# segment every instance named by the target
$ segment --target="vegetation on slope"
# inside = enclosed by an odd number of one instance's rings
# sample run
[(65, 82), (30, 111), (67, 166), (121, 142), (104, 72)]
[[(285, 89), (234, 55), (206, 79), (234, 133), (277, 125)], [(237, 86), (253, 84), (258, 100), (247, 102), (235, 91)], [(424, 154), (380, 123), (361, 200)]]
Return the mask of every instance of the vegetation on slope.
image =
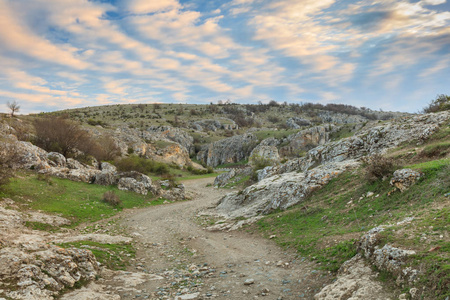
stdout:
[[(39, 175), (34, 174), (30, 172), (22, 172), (0, 190), (0, 198), (11, 198), (24, 210), (40, 210), (45, 212), (54, 213), (66, 218), (72, 222), (69, 227), (74, 227), (81, 223), (88, 222), (94, 222), (114, 215), (118, 212), (125, 208), (130, 208), (161, 204), (165, 199), (157, 199), (151, 194), (145, 196), (136, 193), (120, 190), (116, 187), (96, 185)], [(109, 191), (113, 191), (120, 198), (121, 204), (117, 206), (112, 206), (103, 201), (103, 195)], [(44, 225), (37, 224), (28, 224), (33, 228), (38, 229)]]
[[(383, 224), (393, 224), (408, 217), (414, 217), (414, 221), (408, 225), (400, 227), (391, 227), (383, 233), (380, 242), (380, 247), (387, 243), (400, 248), (415, 250), (417, 254), (409, 258), (405, 264), (423, 272), (417, 285), (426, 287), (425, 298), (444, 299), (450, 295), (450, 243), (448, 235), (450, 231), (450, 161), (447, 143), (450, 137), (450, 127), (448, 123), (438, 132), (432, 136), (426, 144), (419, 147), (413, 142), (391, 151), (387, 160), (395, 163), (397, 169), (410, 168), (424, 173), (423, 177), (414, 185), (402, 193), (389, 184), (389, 178), (383, 179), (383, 172), (376, 178), (367, 175), (369, 169), (374, 169), (366, 165), (357, 170), (345, 172), (300, 204), (286, 211), (279, 211), (263, 218), (253, 227), (268, 237), (274, 236), (277, 243), (286, 248), (293, 248), (303, 257), (307, 257), (317, 261), (323, 269), (336, 272), (344, 261), (352, 257), (356, 252), (357, 246), (355, 242), (370, 229)], [(391, 174), (393, 169), (391, 164), (384, 161)], [(381, 278), (392, 276), (385, 272)], [(404, 285), (405, 291), (410, 287)]]

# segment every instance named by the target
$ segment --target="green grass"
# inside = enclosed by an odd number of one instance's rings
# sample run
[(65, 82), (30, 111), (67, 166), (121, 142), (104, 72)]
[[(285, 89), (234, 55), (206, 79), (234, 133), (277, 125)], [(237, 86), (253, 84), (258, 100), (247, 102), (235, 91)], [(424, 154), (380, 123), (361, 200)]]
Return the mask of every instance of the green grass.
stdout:
[(214, 173), (205, 174), (197, 175), (188, 175), (181, 177), (176, 178), (177, 181), (193, 180), (195, 179), (210, 178), (215, 177), (224, 172), (218, 172)]
[[(24, 209), (43, 210), (41, 211), (57, 214), (69, 219), (72, 223), (69, 227), (74, 227), (83, 222), (94, 222), (112, 216), (124, 208), (140, 207), (160, 204), (164, 201), (163, 199), (153, 200), (155, 198), (150, 194), (145, 196), (136, 193), (120, 190), (116, 187), (96, 185), (56, 178), (51, 178), (44, 180), (38, 180), (38, 176), (32, 173), (26, 172), (18, 174), (20, 177), (13, 178), (0, 192), (0, 198), (11, 198)], [(119, 196), (122, 203), (119, 207), (113, 207), (102, 201), (103, 195), (106, 191), (113, 191)], [(30, 227), (40, 227), (36, 224), (29, 224)]]
[(440, 157), (444, 156), (450, 152), (450, 141), (443, 141), (445, 142), (441, 142), (428, 145), (422, 150), (421, 155), (428, 157)]
[(75, 242), (58, 244), (58, 246), (65, 248), (75, 247), (76, 248), (82, 248), (89, 249), (100, 263), (106, 266), (110, 269), (115, 270), (125, 270), (130, 263), (130, 259), (134, 258), (136, 254), (136, 251), (132, 245), (128, 244), (104, 244), (96, 242), (90, 241), (82, 241), (78, 242)]
[[(432, 203), (444, 203), (449, 200), (443, 194), (450, 192), (450, 166), (448, 158), (406, 166), (424, 172), (424, 177), (403, 193), (397, 191), (393, 192), (393, 187), (389, 185), (389, 180), (383, 181), (379, 180), (372, 183), (366, 182), (363, 169), (343, 173), (321, 189), (316, 192), (302, 203), (286, 211), (279, 211), (265, 217), (257, 223), (256, 228), (267, 236), (276, 235), (275, 241), (285, 248), (292, 248), (298, 251), (300, 255), (312, 258), (321, 264), (321, 268), (335, 272), (343, 262), (356, 253), (353, 239), (357, 239), (368, 230), (381, 224), (387, 224), (402, 220), (406, 217), (413, 216), (419, 219), (427, 216), (427, 210)], [(434, 226), (437, 234), (448, 231), (450, 222), (447, 211), (442, 210), (433, 215), (428, 216), (426, 220), (434, 221), (425, 226)], [(427, 251), (417, 236), (409, 236), (403, 239), (392, 236), (388, 229), (384, 243), (394, 241), (405, 248), (422, 249), (423, 253)], [(439, 256), (424, 264), (428, 266), (436, 265), (443, 257)], [(369, 191), (375, 193), (372, 198), (362, 197)], [(421, 262), (429, 256), (423, 256)]]
[(342, 125), (340, 129), (330, 134), (330, 140), (335, 141), (345, 138), (353, 136), (355, 132), (355, 125), (353, 124), (344, 124), (346, 125)]

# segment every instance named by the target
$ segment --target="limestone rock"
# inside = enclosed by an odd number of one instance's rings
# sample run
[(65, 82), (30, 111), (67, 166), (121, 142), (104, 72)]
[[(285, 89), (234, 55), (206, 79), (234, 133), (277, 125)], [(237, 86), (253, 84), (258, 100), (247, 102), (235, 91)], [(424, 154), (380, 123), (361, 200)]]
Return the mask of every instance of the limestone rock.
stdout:
[(280, 158), (277, 147), (275, 146), (261, 145), (262, 144), (259, 145), (253, 149), (249, 157), (249, 163), (250, 165), (254, 165), (258, 163), (259, 161), (263, 160), (271, 165), (276, 164), (280, 162)]
[(393, 177), (390, 182), (390, 184), (394, 186), (400, 190), (402, 192), (406, 190), (411, 186), (417, 182), (417, 181), (424, 175), (419, 172), (409, 169), (403, 169), (399, 170), (396, 170), (393, 175)]
[(19, 159), (15, 167), (20, 168), (29, 169), (33, 168), (37, 170), (45, 169), (50, 167), (48, 160), (46, 151), (34, 145), (29, 142), (20, 141), (15, 144)]
[(266, 214), (277, 209), (285, 209), (300, 202), (314, 191), (320, 188), (332, 179), (349, 168), (354, 168), (360, 164), (355, 161), (347, 161), (339, 163), (332, 163), (320, 166), (304, 173), (291, 172), (264, 179), (238, 193), (230, 193), (220, 200), (217, 207), (217, 211), (222, 215), (233, 218), (244, 217), (252, 217), (261, 214)]
[(222, 122), (216, 119), (208, 119), (197, 121), (191, 123), (191, 127), (199, 131), (216, 131), (221, 129), (228, 130), (235, 130), (239, 127), (234, 121), (230, 119), (222, 118), (225, 122)]
[(157, 139), (161, 140), (162, 139), (166, 139), (177, 143), (184, 147), (189, 154), (193, 154), (195, 150), (193, 143), (193, 137), (181, 129), (168, 126), (149, 126), (143, 133), (143, 138)]
[(336, 281), (324, 287), (319, 293), (314, 296), (314, 299), (319, 300), (350, 299), (385, 300), (391, 299), (389, 293), (384, 290), (379, 280), (376, 279), (377, 275), (372, 269), (368, 263), (364, 261), (361, 255), (357, 255), (344, 263), (340, 269)]
[[(380, 239), (379, 234), (392, 225), (382, 225), (369, 230), (365, 235), (363, 235), (359, 241), (358, 250), (367, 259), (375, 265), (381, 270), (389, 271), (395, 276), (397, 276), (397, 283), (400, 283), (405, 280), (412, 284), (418, 277), (420, 271), (404, 266), (407, 257), (415, 254), (415, 251), (402, 249), (387, 244), (380, 248), (379, 244)], [(396, 224), (397, 225), (403, 225), (412, 221), (412, 218), (408, 218), (403, 221)]]
[(310, 126), (311, 124), (311, 122), (309, 120), (297, 117), (292, 117), (294, 118), (289, 118), (286, 122), (286, 126), (287, 126), (292, 129), (299, 129), (303, 126)]
[(264, 175), (260, 179), (279, 174), (300, 170), (304, 171), (316, 165), (331, 162), (339, 162), (351, 159), (358, 159), (364, 156), (383, 152), (390, 148), (396, 147), (401, 143), (407, 141), (416, 140), (419, 144), (428, 138), (428, 137), (438, 130), (441, 125), (450, 119), (450, 112), (446, 111), (442, 112), (420, 115), (389, 121), (384, 124), (360, 131), (354, 136), (342, 139), (338, 141), (325, 143), (314, 148), (308, 151), (305, 157), (290, 160), (284, 164), (278, 166), (268, 167), (264, 170)]
[(53, 299), (53, 296), (65, 288), (73, 287), (75, 283), (81, 280), (93, 280), (97, 274), (98, 266), (97, 262), (91, 251), (83, 249), (64, 249), (50, 244), (47, 249), (27, 253), (17, 248), (4, 248), (0, 249), (0, 271), (0, 280), (3, 282), (11, 282), (15, 287), (8, 288), (7, 296), (14, 299)]
[(318, 113), (318, 117), (324, 122), (341, 124), (356, 123), (367, 122), (368, 120), (367, 118), (360, 115), (350, 115), (348, 114), (329, 111), (322, 111)]
[(49, 164), (53, 167), (66, 167), (66, 159), (62, 154), (55, 152), (49, 152), (47, 155), (48, 161), (49, 159)]
[(135, 192), (140, 194), (147, 195), (148, 191), (152, 191), (152, 183), (151, 179), (147, 176), (143, 174), (136, 172), (129, 172), (127, 173), (120, 174), (121, 178), (119, 179), (118, 186), (119, 190), (126, 190)]
[(215, 167), (221, 164), (230, 163), (234, 163), (239, 161), (247, 157), (257, 142), (256, 136), (248, 132), (247, 134), (235, 136), (218, 141), (204, 147), (197, 155), (197, 159), (209, 166)]

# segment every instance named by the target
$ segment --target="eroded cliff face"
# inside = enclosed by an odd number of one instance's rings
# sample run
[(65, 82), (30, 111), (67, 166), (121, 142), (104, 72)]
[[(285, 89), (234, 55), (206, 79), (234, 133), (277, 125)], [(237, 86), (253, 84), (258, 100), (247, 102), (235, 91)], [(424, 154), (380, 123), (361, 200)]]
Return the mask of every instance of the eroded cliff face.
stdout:
[(255, 135), (248, 132), (247, 134), (235, 136), (221, 140), (205, 146), (202, 149), (197, 155), (197, 159), (209, 166), (215, 167), (221, 164), (231, 163), (235, 163), (247, 158), (251, 151), (257, 144), (257, 139)]

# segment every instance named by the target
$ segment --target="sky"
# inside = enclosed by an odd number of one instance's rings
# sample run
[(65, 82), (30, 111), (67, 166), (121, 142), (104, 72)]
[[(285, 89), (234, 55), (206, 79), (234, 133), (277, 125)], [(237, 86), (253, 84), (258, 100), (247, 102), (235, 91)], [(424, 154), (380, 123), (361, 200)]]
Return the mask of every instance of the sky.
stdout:
[(99, 0), (0, 0), (0, 111), (7, 111), (6, 102), (16, 100), (21, 106), (21, 113), (34, 113), (89, 106), (132, 103), (191, 103), (204, 104), (226, 99), (235, 103), (286, 102), (341, 103), (378, 110), (418, 112), (439, 94), (450, 94), (450, 2), (443, 0), (369, 0), (364, 1), (330, 0)]

